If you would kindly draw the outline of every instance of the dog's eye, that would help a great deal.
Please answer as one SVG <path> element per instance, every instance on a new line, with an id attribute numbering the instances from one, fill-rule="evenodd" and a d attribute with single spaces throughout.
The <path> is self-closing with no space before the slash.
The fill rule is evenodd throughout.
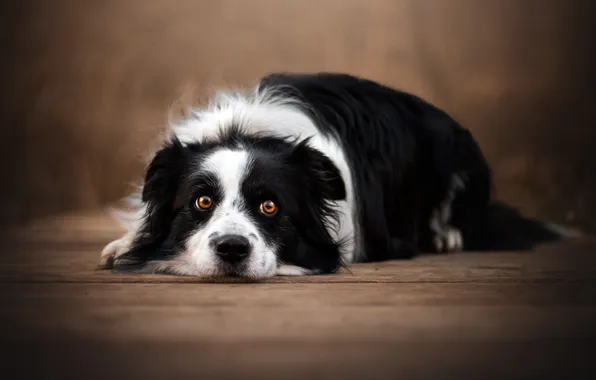
<path id="1" fill-rule="evenodd" d="M 278 209 L 276 205 L 273 201 L 269 200 L 266 201 L 260 204 L 259 211 L 263 214 L 269 216 L 274 215 L 277 211 Z"/>
<path id="2" fill-rule="evenodd" d="M 207 196 L 201 196 L 195 200 L 195 207 L 198 209 L 202 210 L 206 210 L 211 208 L 213 204 L 213 201 L 211 197 Z"/>

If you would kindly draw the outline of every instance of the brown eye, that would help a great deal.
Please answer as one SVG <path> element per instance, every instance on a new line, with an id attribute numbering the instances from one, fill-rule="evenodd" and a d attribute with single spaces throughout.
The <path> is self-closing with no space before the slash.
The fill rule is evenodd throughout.
<path id="1" fill-rule="evenodd" d="M 262 214 L 270 216 L 275 214 L 277 211 L 277 207 L 275 203 L 273 201 L 267 200 L 261 204 L 259 209 Z"/>
<path id="2" fill-rule="evenodd" d="M 198 209 L 202 210 L 206 210 L 212 207 L 213 203 L 213 199 L 208 196 L 201 196 L 195 200 L 195 205 Z"/>

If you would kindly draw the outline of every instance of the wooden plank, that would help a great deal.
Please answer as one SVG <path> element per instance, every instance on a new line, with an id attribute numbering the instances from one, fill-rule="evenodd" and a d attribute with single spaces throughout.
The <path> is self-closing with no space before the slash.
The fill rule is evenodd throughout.
<path id="1" fill-rule="evenodd" d="M 539 284 L 505 284 L 345 284 L 126 284 L 85 284 L 78 286 L 67 284 L 4 284 L 5 300 L 11 307 L 9 314 L 32 331 L 62 331 L 96 340 L 117 342 L 122 340 L 183 342 L 188 341 L 244 343 L 267 341 L 290 340 L 298 342 L 316 342 L 321 340 L 386 342 L 405 341 L 499 341 L 544 339 L 548 340 L 582 338 L 588 333 L 596 337 L 596 325 L 587 330 L 578 327 L 589 327 L 596 318 L 596 289 L 572 283 L 550 287 Z"/>
<path id="2" fill-rule="evenodd" d="M 0 346 L 6 350 L 0 371 L 18 374 L 15 378 L 39 377 L 120 379 L 291 378 L 473 378 L 544 377 L 550 375 L 566 378 L 579 370 L 594 370 L 594 361 L 589 359 L 596 339 L 596 244 L 593 238 L 583 237 L 525 252 L 470 253 L 424 256 L 414 260 L 355 265 L 339 275 L 273 279 L 245 284 L 237 279 L 224 279 L 215 284 L 187 277 L 148 275 L 121 275 L 96 270 L 99 252 L 106 242 L 118 236 L 120 230 L 102 214 L 55 216 L 5 233 L 7 248 L 0 257 L 0 295 L 4 313 L 0 313 Z"/>
<path id="3" fill-rule="evenodd" d="M 592 365 L 588 357 L 596 335 L 593 322 L 596 318 L 594 287 L 584 283 L 566 283 L 553 286 L 503 283 L 491 284 L 224 284 L 0 284 L 7 308 L 0 321 L 9 331 L 0 340 L 9 345 L 10 370 L 22 372 L 42 371 L 45 376 L 99 378 L 106 376 L 131 379 L 166 378 L 259 378 L 284 375 L 288 378 L 361 378 L 366 375 L 384 379 L 406 375 L 410 378 L 427 378 L 459 375 L 504 378 L 526 374 L 537 375 L 565 370 L 567 376 Z M 21 359 L 34 357 L 38 368 L 16 366 Z"/>

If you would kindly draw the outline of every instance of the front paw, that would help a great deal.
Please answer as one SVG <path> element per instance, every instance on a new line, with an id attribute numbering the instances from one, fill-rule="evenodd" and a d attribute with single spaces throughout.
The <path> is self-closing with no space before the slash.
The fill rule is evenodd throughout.
<path id="1" fill-rule="evenodd" d="M 105 268 L 110 268 L 113 266 L 114 260 L 123 254 L 130 250 L 131 244 L 132 246 L 133 237 L 130 233 L 120 238 L 111 242 L 105 246 L 101 253 L 99 266 Z"/>
<path id="2" fill-rule="evenodd" d="M 433 238 L 433 242 L 434 248 L 436 252 L 446 252 L 448 253 L 462 251 L 464 247 L 464 243 L 462 234 L 460 230 L 452 226 L 446 226 L 443 230 L 435 234 Z"/>
<path id="3" fill-rule="evenodd" d="M 276 275 L 279 276 L 306 276 L 315 274 L 315 271 L 301 267 L 292 265 L 282 265 L 284 264 L 277 266 Z"/>

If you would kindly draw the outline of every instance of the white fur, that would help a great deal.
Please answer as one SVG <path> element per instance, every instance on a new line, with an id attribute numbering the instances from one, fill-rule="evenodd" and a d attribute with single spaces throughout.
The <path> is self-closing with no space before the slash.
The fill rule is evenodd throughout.
<path id="1" fill-rule="evenodd" d="M 108 265 L 115 259 L 129 250 L 135 238 L 144 216 L 146 207 L 141 200 L 141 188 L 137 188 L 137 191 L 130 195 L 127 199 L 128 210 L 120 209 L 114 209 L 110 210 L 112 216 L 127 232 L 122 236 L 106 245 L 101 253 L 100 260 L 100 266 L 104 266 Z"/>
<path id="2" fill-rule="evenodd" d="M 278 266 L 276 273 L 276 275 L 281 276 L 299 276 L 312 275 L 317 273 L 315 271 L 304 268 L 298 266 L 290 265 L 283 265 L 283 264 Z"/>
<path id="3" fill-rule="evenodd" d="M 556 234 L 559 236 L 567 238 L 574 238 L 581 237 L 582 233 L 579 231 L 559 225 L 552 223 L 545 223 L 545 228 L 549 229 L 552 233 Z"/>
<path id="4" fill-rule="evenodd" d="M 449 191 L 445 199 L 438 208 L 434 210 L 430 220 L 430 229 L 436 234 L 433 238 L 433 243 L 437 251 L 442 251 L 453 252 L 463 250 L 464 246 L 463 237 L 460 230 L 450 225 L 451 217 L 451 207 L 457 191 L 465 187 L 465 177 L 457 174 L 453 174 Z"/>
<path id="5" fill-rule="evenodd" d="M 111 242 L 105 246 L 101 253 L 100 260 L 100 265 L 103 266 L 109 265 L 112 261 L 129 250 L 134 239 L 136 235 L 135 231 L 130 231 L 121 237 Z"/>
<path id="6" fill-rule="evenodd" d="M 451 226 L 447 226 L 443 231 L 435 236 L 433 241 L 436 249 L 439 252 L 444 250 L 448 252 L 454 252 L 463 250 L 463 238 L 460 230 Z"/>

